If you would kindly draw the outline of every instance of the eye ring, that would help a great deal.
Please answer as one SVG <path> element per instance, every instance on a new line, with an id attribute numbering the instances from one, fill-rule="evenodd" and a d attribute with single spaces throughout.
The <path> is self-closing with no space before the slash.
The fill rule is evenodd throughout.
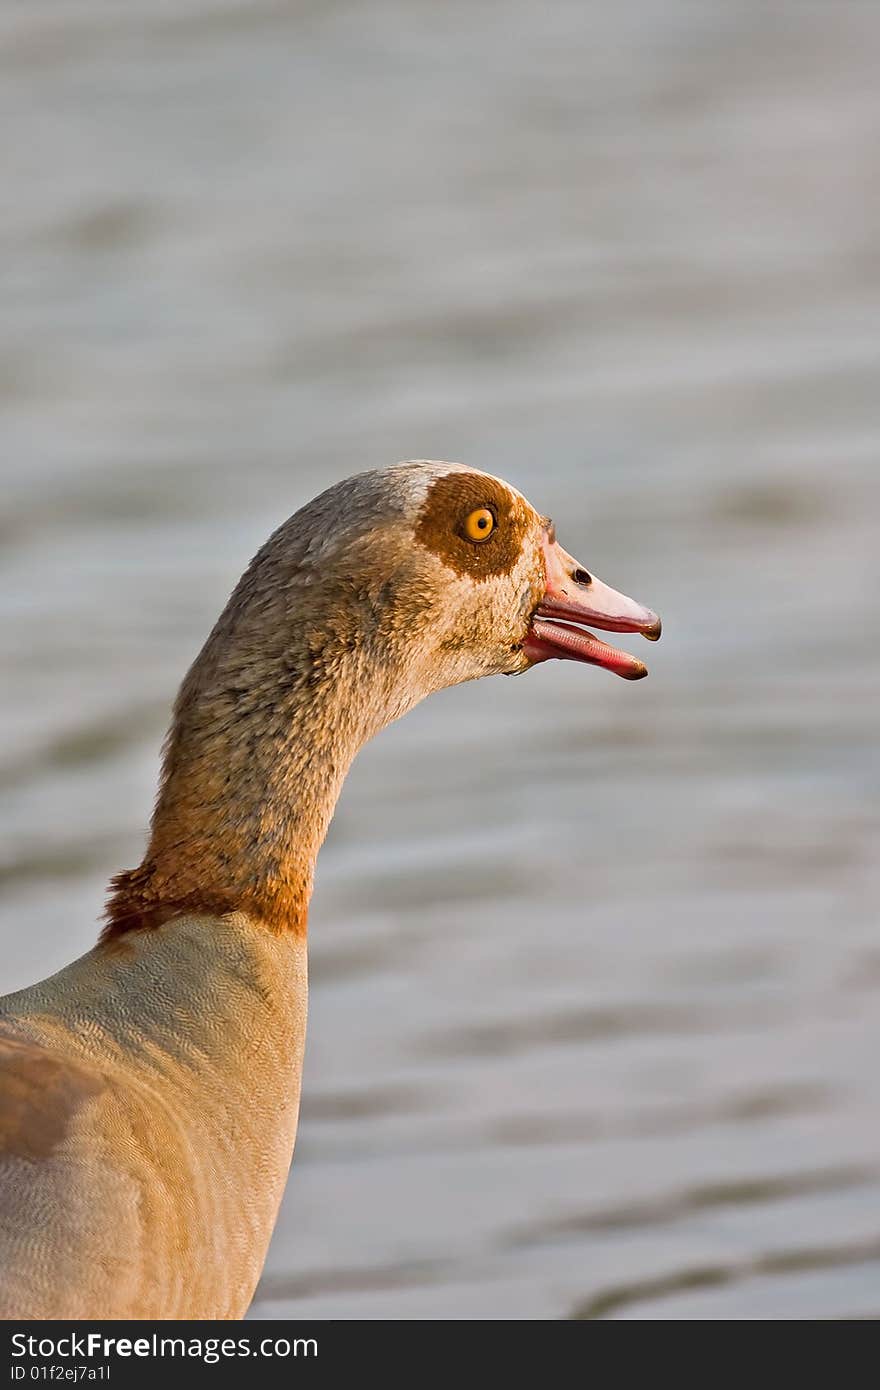
<path id="1" fill-rule="evenodd" d="M 487 507 L 482 507 L 474 510 L 466 517 L 463 528 L 465 537 L 469 540 L 478 543 L 487 540 L 493 532 L 497 524 L 494 513 Z"/>

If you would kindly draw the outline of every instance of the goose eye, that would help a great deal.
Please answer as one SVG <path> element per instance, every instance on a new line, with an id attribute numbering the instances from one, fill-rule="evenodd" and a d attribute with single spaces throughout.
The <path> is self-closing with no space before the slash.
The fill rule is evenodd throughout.
<path id="1" fill-rule="evenodd" d="M 487 508 L 480 508 L 471 512 L 467 517 L 464 524 L 464 531 L 468 539 L 478 542 L 485 540 L 490 536 L 495 528 L 496 522 L 492 511 Z"/>

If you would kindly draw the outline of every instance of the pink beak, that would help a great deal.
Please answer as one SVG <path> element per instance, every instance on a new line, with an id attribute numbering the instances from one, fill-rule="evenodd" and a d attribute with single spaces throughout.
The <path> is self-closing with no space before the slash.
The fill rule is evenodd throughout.
<path id="1" fill-rule="evenodd" d="M 585 624 L 615 632 L 638 632 L 653 642 L 661 636 L 661 621 L 655 613 L 609 587 L 582 568 L 556 541 L 552 526 L 544 539 L 546 582 L 545 593 L 533 616 L 524 649 L 532 664 L 556 657 L 603 666 L 626 679 L 635 680 L 647 676 L 647 668 L 637 658 L 606 643 L 582 627 L 570 624 Z"/>

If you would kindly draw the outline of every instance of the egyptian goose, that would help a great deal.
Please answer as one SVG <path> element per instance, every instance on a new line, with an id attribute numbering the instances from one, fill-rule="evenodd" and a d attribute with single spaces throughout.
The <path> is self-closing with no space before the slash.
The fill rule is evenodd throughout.
<path id="1" fill-rule="evenodd" d="M 634 681 L 647 673 L 642 663 L 573 624 L 659 637 L 658 617 L 588 574 L 556 543 L 553 525 L 506 482 L 458 464 L 417 461 L 355 476 L 328 489 L 280 527 L 254 558 L 191 669 L 176 700 L 148 848 L 141 865 L 112 879 L 104 935 L 91 951 L 50 978 L 0 1000 L 0 1315 L 7 1318 L 241 1318 L 253 1297 L 286 1182 L 296 1132 L 307 1003 L 306 922 L 315 862 L 348 767 L 363 743 L 434 690 L 485 675 L 518 673 L 553 656 L 593 663 Z"/>

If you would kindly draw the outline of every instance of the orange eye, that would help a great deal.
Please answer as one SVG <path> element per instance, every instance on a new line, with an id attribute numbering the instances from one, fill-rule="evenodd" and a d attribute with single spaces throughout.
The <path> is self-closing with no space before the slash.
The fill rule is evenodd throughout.
<path id="1" fill-rule="evenodd" d="M 477 542 L 486 540 L 492 533 L 495 528 L 496 522 L 492 511 L 487 508 L 479 508 L 470 513 L 464 522 L 464 531 L 468 539 Z"/>

